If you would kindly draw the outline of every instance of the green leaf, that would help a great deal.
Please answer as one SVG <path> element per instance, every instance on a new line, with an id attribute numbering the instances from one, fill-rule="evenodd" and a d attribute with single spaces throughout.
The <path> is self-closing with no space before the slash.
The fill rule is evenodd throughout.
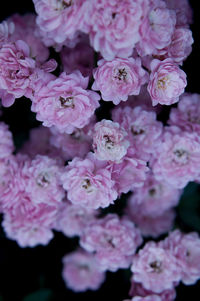
<path id="1" fill-rule="evenodd" d="M 199 185 L 195 183 L 190 183 L 184 190 L 184 192 L 181 198 L 178 208 L 178 213 L 180 217 L 180 218 L 183 222 L 185 224 L 191 228 L 191 230 L 198 231 L 200 231 L 200 200 Z"/>
<path id="2" fill-rule="evenodd" d="M 50 301 L 52 297 L 52 291 L 48 289 L 42 289 L 37 291 L 36 291 L 26 296 L 23 300 L 24 301 Z"/>

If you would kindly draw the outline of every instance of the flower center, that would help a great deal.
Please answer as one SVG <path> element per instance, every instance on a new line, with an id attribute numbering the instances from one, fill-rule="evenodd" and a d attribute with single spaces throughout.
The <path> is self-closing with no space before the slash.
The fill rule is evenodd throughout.
<path id="1" fill-rule="evenodd" d="M 174 150 L 173 154 L 175 155 L 174 158 L 175 156 L 174 160 L 176 163 L 185 164 L 187 163 L 188 159 L 188 155 L 187 151 L 186 151 L 183 149 L 177 149 L 175 150 Z"/>
<path id="2" fill-rule="evenodd" d="M 149 264 L 149 265 L 153 270 L 153 272 L 160 273 L 162 272 L 161 266 L 162 268 L 162 262 L 160 261 L 154 261 Z"/>
<path id="3" fill-rule="evenodd" d="M 56 0 L 54 4 L 55 6 L 55 10 L 62 10 L 71 6 L 72 6 L 73 2 L 73 0 Z"/>
<path id="4" fill-rule="evenodd" d="M 119 80 L 120 81 L 125 81 L 127 77 L 127 72 L 125 68 L 119 68 L 121 69 L 117 69 L 117 71 L 114 77 L 114 78 Z"/>
<path id="5" fill-rule="evenodd" d="M 155 188 L 151 188 L 150 190 L 149 188 L 149 194 L 151 197 L 155 196 L 156 192 L 156 189 Z"/>
<path id="6" fill-rule="evenodd" d="M 132 126 L 131 129 L 132 134 L 135 136 L 141 135 L 145 133 L 144 129 L 140 128 L 137 128 Z"/>
<path id="7" fill-rule="evenodd" d="M 37 178 L 36 181 L 37 185 L 41 187 L 46 187 L 48 186 L 50 182 L 50 178 L 48 174 L 49 173 L 40 173 Z"/>
<path id="8" fill-rule="evenodd" d="M 93 188 L 89 179 L 87 178 L 83 180 L 82 183 L 82 188 L 84 188 L 85 189 L 87 193 L 91 193 L 93 190 Z"/>
<path id="9" fill-rule="evenodd" d="M 61 105 L 63 108 L 67 108 L 71 107 L 73 109 L 75 107 L 74 102 L 74 98 L 72 96 L 65 98 L 61 96 L 60 96 L 59 100 L 61 104 Z"/>
<path id="10" fill-rule="evenodd" d="M 114 147 L 114 143 L 108 135 L 104 135 L 103 137 L 105 142 L 105 147 L 109 150 L 113 148 Z"/>
<path id="11" fill-rule="evenodd" d="M 163 78 L 158 80 L 157 83 L 158 90 L 159 89 L 165 90 L 167 87 L 167 83 L 169 80 L 170 79 L 166 76 L 164 77 Z"/>

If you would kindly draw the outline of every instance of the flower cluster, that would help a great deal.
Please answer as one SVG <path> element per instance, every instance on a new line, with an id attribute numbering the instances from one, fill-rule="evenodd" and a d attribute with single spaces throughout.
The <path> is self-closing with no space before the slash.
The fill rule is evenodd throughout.
<path id="1" fill-rule="evenodd" d="M 191 181 L 200 183 L 200 94 L 184 93 L 187 82 L 185 72 L 179 68 L 191 52 L 193 40 L 189 26 L 192 21 L 192 14 L 187 0 L 172 1 L 168 0 L 33 0 L 37 15 L 29 14 L 22 16 L 15 14 L 0 24 L 0 96 L 4 107 L 10 107 L 17 98 L 24 96 L 31 101 L 31 110 L 41 124 L 30 131 L 28 140 L 15 150 L 14 140 L 8 126 L 0 121 L 0 210 L 3 215 L 2 225 L 7 237 L 14 240 L 22 247 L 33 247 L 39 244 L 47 245 L 54 235 L 54 231 L 59 231 L 69 238 L 76 236 L 80 239 L 78 248 L 63 258 L 63 278 L 67 287 L 76 292 L 98 289 L 105 279 L 106 271 L 115 272 L 119 269 L 132 268 L 130 297 L 132 301 L 173 301 L 176 295 L 175 288 L 181 281 L 187 285 L 194 284 L 200 277 L 200 239 L 196 232 L 185 234 L 177 230 L 171 232 L 176 214 L 175 208 L 178 204 L 184 188 Z M 171 108 L 168 120 L 163 122 L 158 114 L 164 112 L 165 106 L 179 102 Z M 49 47 L 53 47 L 60 57 L 60 66 L 50 55 Z M 149 241 L 143 244 L 143 237 L 156 238 L 157 242 Z M 115 204 L 121 204 L 123 209 L 118 216 Z M 103 118 L 102 107 L 110 109 Z M 125 203 L 119 198 L 129 193 Z M 169 232 L 168 236 L 162 240 L 158 237 Z"/>

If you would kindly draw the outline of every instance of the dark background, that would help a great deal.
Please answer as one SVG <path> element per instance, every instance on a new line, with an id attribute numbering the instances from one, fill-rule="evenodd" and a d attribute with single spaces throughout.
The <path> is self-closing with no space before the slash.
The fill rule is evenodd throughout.
<path id="1" fill-rule="evenodd" d="M 61 260 L 64 255 L 75 249 L 78 243 L 78 239 L 69 239 L 65 237 L 60 233 L 55 233 L 54 239 L 45 247 L 40 246 L 33 248 L 19 248 L 16 242 L 6 239 L 4 232 L 0 228 L 0 301 L 44 301 L 53 300 L 60 301 L 85 300 L 89 301 L 100 300 L 106 300 L 121 301 L 128 298 L 128 293 L 130 286 L 130 272 L 125 270 L 121 270 L 116 273 L 107 273 L 107 278 L 101 289 L 96 292 L 91 292 L 76 294 L 66 288 L 61 276 L 62 265 Z M 3 109 L 3 114 L 2 119 L 9 124 L 10 128 L 14 135 L 16 146 L 19 147 L 22 141 L 27 138 L 29 129 L 38 125 L 36 120 L 34 114 L 30 113 L 30 102 L 24 99 L 17 101 L 10 109 Z M 194 231 L 200 231 L 200 190 L 198 185 L 190 185 L 188 186 L 177 210 L 177 218 L 176 223 L 182 230 L 187 232 Z M 193 46 L 193 52 L 184 64 L 183 68 L 187 75 L 188 85 L 186 91 L 196 93 L 200 93 L 200 22 L 198 4 L 197 0 L 190 1 L 194 11 L 194 23 L 191 28 L 195 42 Z M 0 22 L 14 13 L 18 13 L 23 14 L 27 12 L 34 12 L 34 7 L 31 0 L 13 0 L 9 1 L 3 1 L 0 12 Z M 176 301 L 187 299 L 199 300 L 200 292 L 200 281 L 195 286 L 186 286 L 180 285 L 177 289 L 177 296 Z M 107 103 L 104 110 L 108 109 L 109 105 Z M 111 209 L 115 210 L 115 206 Z"/>

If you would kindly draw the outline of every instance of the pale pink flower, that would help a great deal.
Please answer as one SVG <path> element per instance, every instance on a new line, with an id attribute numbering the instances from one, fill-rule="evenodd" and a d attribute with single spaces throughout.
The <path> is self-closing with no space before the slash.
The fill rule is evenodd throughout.
<path id="1" fill-rule="evenodd" d="M 155 53 L 157 49 L 161 49 L 169 45 L 171 41 L 172 35 L 173 34 L 176 22 L 176 15 L 174 11 L 166 8 L 164 1 L 156 0 L 151 1 L 143 1 L 143 18 L 139 28 L 140 39 L 136 46 L 137 51 L 141 57 L 142 56 L 149 55 Z"/>
<path id="2" fill-rule="evenodd" d="M 86 226 L 94 219 L 97 214 L 97 210 L 94 210 L 86 208 L 82 206 L 80 206 L 74 205 L 69 202 L 63 202 L 60 207 L 57 218 L 56 223 L 55 229 L 62 232 L 63 233 L 68 237 L 81 236 Z"/>
<path id="3" fill-rule="evenodd" d="M 6 204 L 11 202 L 13 198 L 13 194 L 15 194 L 14 180 L 16 176 L 16 174 L 18 170 L 18 165 L 15 157 L 11 155 L 0 160 L 0 209 L 2 206 L 2 209 L 5 205 Z"/>
<path id="4" fill-rule="evenodd" d="M 151 71 L 150 78 L 147 89 L 152 99 L 153 107 L 159 103 L 165 105 L 170 105 L 179 101 L 179 96 L 183 93 L 185 88 L 187 84 L 186 75 L 173 61 L 172 59 L 165 59 L 164 61 L 160 61 L 155 58 L 151 63 Z"/>
<path id="5" fill-rule="evenodd" d="M 174 256 L 171 252 L 160 247 L 153 242 L 148 242 L 143 249 L 140 249 L 139 253 L 134 256 L 133 262 L 131 268 L 133 274 L 132 278 L 134 282 L 142 283 L 143 287 L 146 289 L 156 293 L 160 293 L 165 290 L 169 289 L 173 289 L 174 285 L 178 283 L 181 279 L 181 271 L 177 264 L 176 258 Z"/>
<path id="6" fill-rule="evenodd" d="M 139 39 L 139 33 L 138 33 L 142 15 L 142 8 L 141 1 L 139 0 L 134 1 L 130 0 L 119 1 L 117 0 L 110 1 L 104 0 L 95 0 L 90 2 L 85 18 L 89 24 L 90 28 L 89 35 L 92 47 L 97 51 L 100 51 L 105 60 L 111 60 L 115 57 L 121 57 L 125 58 L 130 56 L 132 54 L 133 48 Z"/>
<path id="7" fill-rule="evenodd" d="M 154 153 L 156 149 L 160 143 L 160 139 L 163 131 L 163 127 L 162 123 L 156 120 L 156 113 L 145 109 L 140 106 L 133 108 L 127 106 L 123 108 L 117 108 L 112 111 L 112 117 L 115 122 L 117 122 L 127 131 L 129 139 L 130 145 L 129 150 L 131 149 L 132 152 L 137 154 L 138 157 L 143 160 L 148 160 L 151 153 Z"/>
<path id="8" fill-rule="evenodd" d="M 17 198 L 15 200 L 15 204 L 8 209 L 4 214 L 4 217 L 2 225 L 6 234 L 8 238 L 16 240 L 20 247 L 33 247 L 39 244 L 45 245 L 49 243 L 53 236 L 52 228 L 56 218 L 57 211 L 57 207 L 44 204 L 35 204 L 30 200 L 29 196 L 23 193 L 19 193 Z"/>
<path id="9" fill-rule="evenodd" d="M 117 192 L 115 188 L 115 183 L 111 177 L 111 173 L 107 167 L 106 163 L 102 161 L 98 161 L 92 153 L 89 153 L 86 159 L 81 159 L 77 157 L 74 158 L 65 169 L 65 170 L 61 178 L 64 188 L 67 192 L 68 199 L 75 205 L 83 206 L 87 208 L 96 209 L 100 207 L 104 208 L 114 203 L 117 198 Z"/>
<path id="10" fill-rule="evenodd" d="M 18 14 L 15 14 L 11 16 L 8 20 L 14 24 L 15 29 L 9 40 L 13 42 L 17 41 L 18 40 L 22 40 L 27 43 L 30 49 L 30 57 L 41 63 L 46 61 L 47 60 L 49 55 L 49 51 L 47 47 L 42 43 L 41 39 L 38 38 L 35 33 L 36 27 L 36 18 L 35 14 L 34 14 L 29 13 L 22 16 Z"/>
<path id="11" fill-rule="evenodd" d="M 25 142 L 20 150 L 20 153 L 26 154 L 33 159 L 36 155 L 42 155 L 47 156 L 51 158 L 55 158 L 59 161 L 63 162 L 64 158 L 64 157 L 61 150 L 53 146 L 50 141 L 51 137 L 51 132 L 49 128 L 41 126 L 38 126 L 40 127 L 30 129 L 29 138 L 30 139 Z"/>
<path id="12" fill-rule="evenodd" d="M 179 230 L 174 230 L 176 231 L 171 232 L 167 238 L 163 241 L 161 241 L 161 246 L 168 250 L 176 257 L 177 261 L 177 266 L 181 267 L 182 275 L 182 279 L 183 283 L 187 285 L 191 285 L 195 284 L 200 277 L 200 240 L 199 236 L 197 232 L 192 232 L 188 234 L 181 233 Z"/>
<path id="13" fill-rule="evenodd" d="M 171 125 L 175 125 L 179 127 L 183 130 L 185 130 L 189 132 L 195 132 L 200 135 L 200 96 L 199 94 L 195 94 L 185 93 L 180 99 L 179 103 L 177 108 L 172 108 L 170 114 L 170 118 L 168 122 Z"/>
<path id="14" fill-rule="evenodd" d="M 146 161 L 137 158 L 133 156 L 125 156 L 122 162 L 117 164 L 115 163 L 110 165 L 110 169 L 112 173 L 112 178 L 115 182 L 115 186 L 119 195 L 122 193 L 126 193 L 130 191 L 130 190 L 134 190 L 136 187 L 140 187 L 143 186 L 144 182 L 146 179 L 146 175 L 149 170 L 147 166 L 146 165 Z"/>
<path id="15" fill-rule="evenodd" d="M 98 264 L 95 259 L 93 254 L 88 253 L 80 249 L 72 253 L 66 255 L 62 260 L 64 265 L 63 269 L 62 274 L 63 279 L 67 287 L 75 292 L 83 292 L 87 290 L 97 290 L 105 280 L 105 273 L 99 270 Z"/>
<path id="16" fill-rule="evenodd" d="M 193 14 L 192 9 L 190 5 L 189 0 L 165 0 L 166 3 L 168 8 L 175 10 L 176 14 L 176 25 L 179 26 L 183 26 L 187 27 L 192 23 L 193 19 Z"/>
<path id="17" fill-rule="evenodd" d="M 93 147 L 95 155 L 99 160 L 105 160 L 117 162 L 120 162 L 122 158 L 126 155 L 128 147 L 130 145 L 128 140 L 127 139 L 128 134 L 127 133 L 119 124 L 110 120 L 105 120 L 105 119 L 95 124 L 93 138 Z"/>
<path id="18" fill-rule="evenodd" d="M 34 97 L 31 109 L 37 113 L 36 118 L 44 123 L 42 125 L 49 127 L 54 126 L 61 132 L 65 132 L 69 134 L 73 133 L 76 128 L 82 128 L 89 123 L 90 119 L 93 115 L 95 110 L 99 105 L 99 101 L 100 97 L 97 93 L 86 89 L 88 84 L 88 78 L 84 78 L 78 70 L 77 71 L 69 75 L 63 72 L 58 78 L 47 83 L 47 85 L 42 87 Z"/>
<path id="19" fill-rule="evenodd" d="M 84 24 L 85 6 L 84 0 L 62 0 L 64 1 L 56 0 L 51 1 L 47 0 L 33 0 L 35 7 L 35 9 L 38 15 L 36 21 L 43 35 L 45 34 L 56 43 L 62 43 L 68 38 L 73 38 L 77 31 L 81 29 Z"/>
<path id="20" fill-rule="evenodd" d="M 128 268 L 130 264 L 135 253 L 137 247 L 142 243 L 142 239 L 139 230 L 135 228 L 134 224 L 128 220 L 124 219 L 120 220 L 116 214 L 109 214 L 105 217 L 90 223 L 85 229 L 84 233 L 81 237 L 80 244 L 84 249 L 90 252 L 95 252 L 95 256 L 99 266 L 103 270 L 109 270 L 114 272 L 121 268 Z"/>
<path id="21" fill-rule="evenodd" d="M 143 297 L 137 296 L 133 297 L 130 301 L 162 301 L 162 299 L 157 295 L 151 295 Z"/>
<path id="22" fill-rule="evenodd" d="M 152 173 L 147 174 L 147 178 L 142 187 L 134 188 L 134 194 L 130 197 L 129 202 L 129 206 L 133 208 L 132 210 L 134 211 L 134 207 L 139 205 L 142 211 L 142 215 L 154 217 L 162 215 L 165 211 L 177 205 L 181 195 L 182 190 L 175 188 L 164 181 L 157 181 Z"/>
<path id="23" fill-rule="evenodd" d="M 192 50 L 192 45 L 194 41 L 192 36 L 192 32 L 190 29 L 186 28 L 176 28 L 173 34 L 171 43 L 168 47 L 157 52 L 157 54 L 164 58 L 170 58 L 176 63 L 180 65 L 182 65 L 184 60 L 189 56 Z"/>
<path id="24" fill-rule="evenodd" d="M 8 42 L 10 37 L 13 33 L 15 29 L 15 26 L 13 22 L 5 21 L 4 21 L 0 23 L 0 49 L 3 45 L 3 44 Z"/>
<path id="25" fill-rule="evenodd" d="M 146 289 L 141 285 L 143 284 L 132 282 L 131 284 L 131 288 L 129 292 L 129 295 L 132 296 L 138 296 L 145 297 L 150 295 L 154 295 L 156 293 L 154 293 L 151 291 Z M 158 294 L 156 294 L 156 295 L 160 297 L 160 301 L 174 301 L 176 297 L 176 290 L 173 288 L 169 290 L 165 290 Z"/>
<path id="26" fill-rule="evenodd" d="M 4 44 L 0 50 L 0 63 L 1 67 L 0 74 L 0 93 L 2 100 L 2 104 L 5 106 L 11 106 L 14 102 L 15 98 L 19 98 L 23 96 L 28 96 L 30 92 L 30 87 L 29 89 L 30 81 L 30 77 L 34 70 L 35 66 L 35 62 L 30 56 L 30 50 L 28 45 L 22 40 L 19 40 L 14 43 L 8 43 Z"/>
<path id="27" fill-rule="evenodd" d="M 62 187 L 60 178 L 63 171 L 62 167 L 58 165 L 57 159 L 53 159 L 46 156 L 37 155 L 31 162 L 30 166 L 25 165 L 23 169 L 22 168 L 22 172 L 26 177 L 26 185 L 25 190 L 29 196 L 33 203 L 37 204 L 42 203 L 46 204 L 53 205 L 62 201 L 65 195 L 64 189 Z"/>
<path id="28" fill-rule="evenodd" d="M 174 126 L 165 131 L 162 138 L 162 143 L 158 148 L 155 155 L 155 159 L 152 165 L 153 172 L 156 179 L 167 182 L 171 185 L 176 188 L 183 188 L 187 185 L 189 181 L 194 181 L 199 174 L 200 166 L 200 144 L 199 139 L 197 134 L 193 132 L 191 133 L 183 131 L 178 128 Z"/>
<path id="29" fill-rule="evenodd" d="M 80 70 L 80 71 L 83 75 L 84 76 L 92 76 L 92 73 L 94 65 L 94 50 L 88 45 L 90 44 L 85 42 L 87 41 L 81 41 L 81 42 L 77 44 L 74 48 L 70 48 L 66 47 L 62 49 L 61 54 L 60 52 L 61 58 L 63 71 L 67 73 L 71 73 L 76 70 Z"/>
<path id="30" fill-rule="evenodd" d="M 57 149 L 57 150 L 62 152 L 62 156 L 67 160 L 71 160 L 75 157 L 78 156 L 76 157 L 84 158 L 87 154 L 92 148 L 92 139 L 88 134 L 84 132 L 84 128 L 82 129 L 75 129 L 71 134 L 61 133 L 55 128 L 51 127 L 51 134 L 50 141 L 51 145 Z"/>
<path id="31" fill-rule="evenodd" d="M 148 76 L 146 71 L 142 67 L 140 58 L 129 58 L 125 59 L 121 58 L 116 58 L 109 62 L 102 60 L 98 61 L 98 68 L 94 69 L 93 75 L 95 80 L 92 86 L 92 90 L 100 90 L 103 100 L 108 101 L 112 101 L 116 105 L 120 103 L 120 101 L 126 101 L 129 95 L 138 95 L 140 91 L 141 86 L 147 82 Z"/>
<path id="32" fill-rule="evenodd" d="M 176 215 L 175 211 L 172 209 L 167 210 L 161 213 L 161 215 L 154 216 L 148 215 L 143 214 L 143 205 L 137 205 L 133 206 L 129 202 L 126 212 L 129 217 L 137 226 L 140 230 L 143 236 L 147 237 L 150 236 L 154 238 L 156 238 L 162 234 L 166 233 L 172 229 Z"/>
<path id="33" fill-rule="evenodd" d="M 8 157 L 13 153 L 14 149 L 14 145 L 13 141 L 12 134 L 9 130 L 8 126 L 3 122 L 0 122 L 0 159 Z"/>

